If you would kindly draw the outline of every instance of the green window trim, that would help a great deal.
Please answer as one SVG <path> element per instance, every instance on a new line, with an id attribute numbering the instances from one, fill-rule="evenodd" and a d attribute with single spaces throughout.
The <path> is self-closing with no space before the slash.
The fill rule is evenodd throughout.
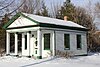
<path id="1" fill-rule="evenodd" d="M 70 50 L 70 34 L 64 34 L 64 50 Z"/>
<path id="2" fill-rule="evenodd" d="M 78 34 L 77 35 L 77 49 L 80 50 L 82 49 L 82 36 Z"/>
<path id="3" fill-rule="evenodd" d="M 45 33 L 44 36 L 44 50 L 50 50 L 50 33 Z"/>

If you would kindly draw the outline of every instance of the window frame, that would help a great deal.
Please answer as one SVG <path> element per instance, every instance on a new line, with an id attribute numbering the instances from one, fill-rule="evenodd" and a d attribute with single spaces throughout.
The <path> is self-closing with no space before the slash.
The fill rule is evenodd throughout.
<path id="1" fill-rule="evenodd" d="M 81 50 L 82 48 L 82 35 L 81 34 L 77 34 L 76 37 L 77 42 L 76 40 L 77 50 Z"/>
<path id="2" fill-rule="evenodd" d="M 27 50 L 27 35 L 25 35 L 25 45 L 24 49 Z"/>
<path id="3" fill-rule="evenodd" d="M 66 33 L 64 35 L 64 46 L 64 50 L 70 50 L 70 34 Z M 69 45 L 67 46 L 65 46 L 65 45 Z"/>
<path id="4" fill-rule="evenodd" d="M 50 35 L 51 37 L 50 33 L 44 33 L 43 35 L 44 39 L 43 43 L 44 42 L 44 50 L 50 50 L 50 46 L 51 42 L 50 43 L 51 38 Z M 49 35 L 49 41 L 48 39 L 49 42 L 49 46 L 46 45 L 45 42 L 46 44 L 45 40 L 48 40 L 46 39 L 45 39 L 45 35 Z"/>

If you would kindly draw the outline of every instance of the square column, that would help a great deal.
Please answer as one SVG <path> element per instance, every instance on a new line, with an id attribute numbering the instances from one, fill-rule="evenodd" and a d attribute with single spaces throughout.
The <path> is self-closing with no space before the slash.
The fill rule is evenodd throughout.
<path id="1" fill-rule="evenodd" d="M 25 37 L 24 39 L 25 35 L 26 34 L 22 33 L 22 55 L 24 55 L 25 45 Z"/>
<path id="2" fill-rule="evenodd" d="M 15 33 L 15 54 L 17 57 L 18 53 L 18 33 Z"/>
<path id="3" fill-rule="evenodd" d="M 10 33 L 7 32 L 6 35 L 6 55 L 9 55 L 10 53 Z"/>
<path id="4" fill-rule="evenodd" d="M 37 40 L 38 52 L 38 58 L 41 59 L 42 59 L 42 35 L 40 30 L 37 30 Z"/>
<path id="5" fill-rule="evenodd" d="M 27 31 L 27 45 L 29 56 L 30 58 L 31 56 L 30 53 L 31 55 L 30 50 L 31 50 L 30 45 L 30 32 L 31 34 L 30 30 L 28 33 Z"/>
<path id="6" fill-rule="evenodd" d="M 55 56 L 55 47 L 56 43 L 55 45 L 56 37 L 55 32 L 54 30 L 52 37 L 52 43 L 53 41 L 52 47 L 53 51 L 52 49 L 52 55 Z"/>

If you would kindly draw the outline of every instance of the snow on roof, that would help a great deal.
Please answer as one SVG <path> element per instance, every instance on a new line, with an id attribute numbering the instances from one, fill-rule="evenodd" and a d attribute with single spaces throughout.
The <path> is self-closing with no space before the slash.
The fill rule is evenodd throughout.
<path id="1" fill-rule="evenodd" d="M 86 28 L 78 24 L 71 21 L 67 21 L 53 18 L 40 16 L 31 14 L 23 13 L 24 15 L 30 17 L 32 19 L 41 23 L 45 23 L 58 25 L 66 26 L 73 27 L 84 28 Z"/>

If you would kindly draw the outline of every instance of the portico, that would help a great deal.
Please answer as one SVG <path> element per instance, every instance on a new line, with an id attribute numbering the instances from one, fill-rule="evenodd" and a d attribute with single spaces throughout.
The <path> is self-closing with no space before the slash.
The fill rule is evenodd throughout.
<path id="1" fill-rule="evenodd" d="M 17 31 L 17 32 L 13 32 L 13 31 L 10 32 L 10 30 L 6 32 L 6 39 L 8 39 L 6 40 L 6 45 L 7 47 L 6 47 L 6 53 L 7 55 L 10 55 L 10 33 L 14 33 L 14 37 L 16 38 L 14 39 L 15 41 L 14 41 L 14 46 L 16 47 L 14 48 L 14 55 L 16 55 L 17 56 L 18 55 L 18 33 L 20 33 L 21 32 L 21 35 L 22 35 L 22 55 L 26 55 L 26 56 L 32 56 L 33 53 L 32 53 L 32 51 L 31 51 L 33 48 L 30 47 L 35 47 L 33 46 L 35 43 L 33 43 L 31 42 L 32 39 L 34 41 L 34 39 L 37 39 L 38 42 L 37 43 L 38 46 L 36 46 L 38 48 L 39 51 L 38 52 L 39 55 L 42 56 L 42 52 L 39 52 L 42 51 L 42 48 L 41 47 L 42 47 L 42 43 L 41 43 L 42 42 L 42 38 L 41 38 L 41 31 L 40 30 L 37 30 L 37 31 L 25 31 L 25 32 Z M 36 32 L 34 33 L 34 32 Z M 32 45 L 32 44 L 34 44 Z M 35 34 L 36 33 L 36 34 Z"/>

